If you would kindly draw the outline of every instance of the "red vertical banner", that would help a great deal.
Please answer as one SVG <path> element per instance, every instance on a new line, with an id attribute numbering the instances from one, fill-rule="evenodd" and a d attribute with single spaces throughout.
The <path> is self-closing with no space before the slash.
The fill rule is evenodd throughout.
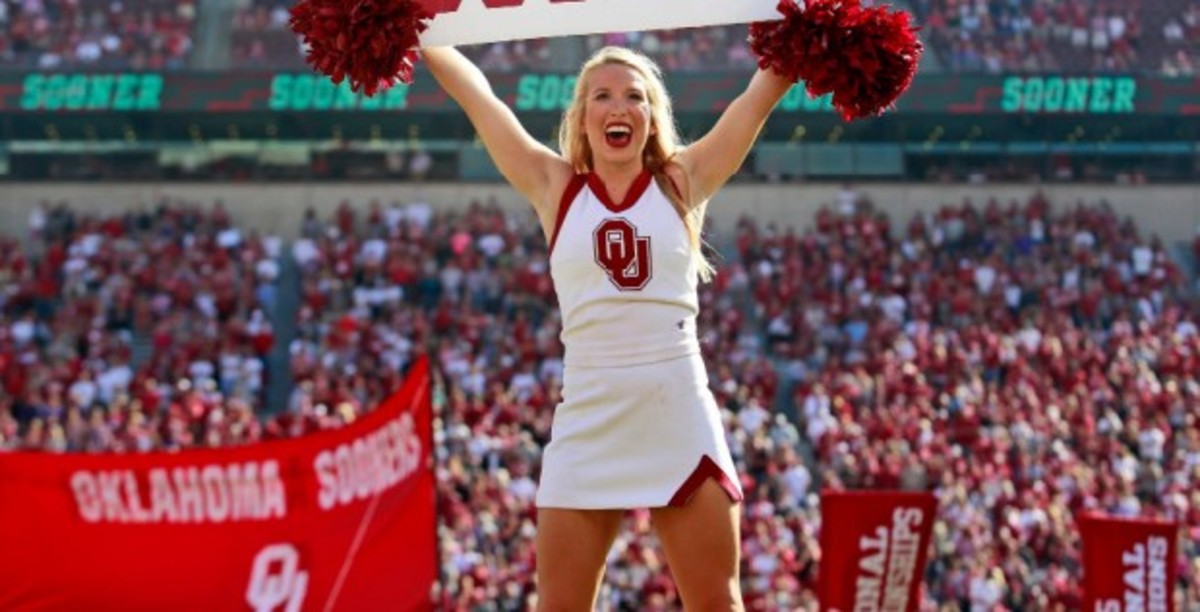
<path id="1" fill-rule="evenodd" d="M 282 611 L 431 610 L 430 592 L 437 572 L 429 365 L 423 360 L 416 363 L 402 388 L 377 409 L 344 428 L 299 438 L 232 448 L 163 453 L 105 455 L 26 453 L 0 454 L 0 610 L 71 611 L 75 610 Z"/>
<path id="2" fill-rule="evenodd" d="M 1077 517 L 1083 544 L 1083 583 L 1085 612 L 1175 612 L 1174 597 L 1176 550 L 1178 523 L 1143 519 L 1128 519 L 1085 513 Z"/>
<path id="3" fill-rule="evenodd" d="M 936 510 L 936 500 L 932 494 L 882 491 L 858 491 L 854 492 L 824 492 L 821 497 L 822 526 L 820 535 L 821 555 L 818 592 L 822 611 L 867 611 L 912 612 L 918 609 L 919 588 L 922 581 Z"/>

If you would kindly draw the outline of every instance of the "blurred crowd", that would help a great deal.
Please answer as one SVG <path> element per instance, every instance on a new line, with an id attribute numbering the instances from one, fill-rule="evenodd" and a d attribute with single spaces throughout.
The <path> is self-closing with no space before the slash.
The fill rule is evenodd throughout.
<path id="1" fill-rule="evenodd" d="M 78 213 L 65 203 L 39 205 L 30 219 L 28 246 L 6 237 L 0 249 L 0 447 L 69 452 L 144 451 L 238 444 L 257 440 L 267 373 L 265 359 L 274 344 L 272 325 L 265 314 L 275 306 L 280 240 L 236 229 L 220 201 L 206 211 L 194 203 L 165 201 L 155 206 L 105 218 Z"/>
<path id="2" fill-rule="evenodd" d="M 1041 195 L 1024 202 L 964 202 L 912 220 L 895 233 L 888 218 L 847 192 L 840 206 L 823 209 L 805 233 L 746 221 L 739 229 L 739 250 L 769 350 L 793 385 L 789 405 L 813 455 L 814 480 L 829 489 L 898 489 L 935 491 L 940 511 L 926 584 L 926 597 L 976 610 L 1079 608 L 1080 540 L 1072 517 L 1081 509 L 1182 521 L 1180 568 L 1191 602 L 1200 591 L 1200 495 L 1193 485 L 1200 476 L 1200 307 L 1186 278 L 1157 239 L 1146 239 L 1106 206 L 1077 203 L 1056 212 Z"/>
<path id="3" fill-rule="evenodd" d="M 1188 0 L 1118 2 L 1106 0 L 910 0 L 916 15 L 935 51 L 952 72 L 986 73 L 1082 71 L 1103 73 L 1158 72 L 1166 76 L 1191 76 L 1200 57 L 1200 3 Z"/>
<path id="4" fill-rule="evenodd" d="M 1103 73 L 1151 72 L 1171 76 L 1192 76 L 1200 59 L 1200 2 L 1185 0 L 1171 2 L 1087 0 L 911 0 L 908 4 L 944 70 L 959 73 L 985 73 L 1085 71 Z M 576 38 L 577 53 L 585 55 L 606 44 L 626 46 L 647 53 L 667 71 L 746 69 L 755 67 L 755 59 L 746 42 L 747 27 L 739 26 L 595 35 Z M 287 29 L 289 3 L 273 0 L 248 0 L 235 17 L 235 56 L 252 64 L 301 66 L 302 58 L 297 42 Z M 502 72 L 532 70 L 573 70 L 579 58 L 567 59 L 572 65 L 562 65 L 567 47 L 552 49 L 545 39 L 478 45 L 464 50 L 487 70 Z"/>
<path id="5" fill-rule="evenodd" d="M 1200 402 L 1200 309 L 1193 283 L 1159 242 L 1101 203 L 1052 204 L 1039 194 L 1021 202 L 962 202 L 897 224 L 849 188 L 801 230 L 745 219 L 709 239 L 722 246 L 717 281 L 702 286 L 699 328 L 708 369 L 744 489 L 743 586 L 749 610 L 808 609 L 815 605 L 821 489 L 897 489 L 934 491 L 940 505 L 922 598 L 925 609 L 1075 609 L 1079 602 L 1080 544 L 1072 515 L 1082 509 L 1180 520 L 1179 590 L 1187 602 L 1200 602 Z M 326 219 L 310 211 L 292 244 L 235 229 L 222 207 L 172 202 L 115 218 L 90 218 L 62 205 L 42 207 L 31 221 L 31 249 L 9 240 L 2 245 L 0 449 L 101 452 L 230 445 L 342 426 L 386 397 L 418 354 L 434 360 L 441 606 L 461 610 L 519 609 L 532 600 L 536 484 L 563 369 L 557 314 L 540 227 L 531 215 L 507 213 L 490 201 L 446 211 L 418 202 L 343 203 Z M 607 610 L 677 609 L 680 604 L 645 510 L 630 512 L 611 555 L 602 597 Z M 267 374 L 265 355 L 283 341 L 292 385 L 281 415 L 258 419 Z M 270 317 L 281 298 L 298 302 L 295 337 L 274 339 Z M 288 257 L 299 270 L 296 296 L 276 295 L 280 263 Z"/>
<path id="6" fill-rule="evenodd" d="M 196 20 L 197 4 L 190 1 L 178 2 L 163 0 L 0 0 L 0 66 L 28 70 L 134 70 L 157 71 L 187 68 L 193 46 L 193 27 Z"/>
<path id="7" fill-rule="evenodd" d="M 737 69 L 752 68 L 756 63 L 747 43 L 747 28 L 743 25 L 696 29 L 600 34 L 576 38 L 566 43 L 579 45 L 573 51 L 585 55 L 605 45 L 621 45 L 641 51 L 656 59 L 664 70 L 675 71 Z M 233 18 L 233 56 L 239 65 L 303 68 L 303 47 L 288 27 L 290 2 L 278 0 L 241 0 Z M 574 70 L 583 57 L 570 58 L 572 54 L 564 54 L 565 47 L 553 48 L 546 38 L 468 46 L 462 49 L 485 70 L 503 72 L 531 70 L 552 71 Z"/>
<path id="8" fill-rule="evenodd" d="M 941 67 L 951 72 L 988 74 L 1078 71 L 1105 73 L 1147 72 L 1174 77 L 1194 76 L 1200 56 L 1200 2 L 1190 0 L 1117 2 L 1112 0 L 911 0 L 906 7 L 912 10 Z M 190 67 L 199 10 L 213 10 L 191 2 L 178 3 L 155 0 L 104 2 L 96 0 L 1 0 L 0 9 L 0 66 L 28 69 L 170 70 Z M 605 44 L 625 45 L 650 55 L 667 71 L 750 69 L 756 64 L 746 42 L 746 25 L 707 28 L 594 35 L 561 40 L 555 48 L 545 39 L 478 45 L 463 49 L 487 71 L 572 71 L 586 54 Z M 233 0 L 229 21 L 214 20 L 215 27 L 229 27 L 229 65 L 241 68 L 304 69 L 302 44 L 288 27 L 290 2 L 283 0 Z"/>

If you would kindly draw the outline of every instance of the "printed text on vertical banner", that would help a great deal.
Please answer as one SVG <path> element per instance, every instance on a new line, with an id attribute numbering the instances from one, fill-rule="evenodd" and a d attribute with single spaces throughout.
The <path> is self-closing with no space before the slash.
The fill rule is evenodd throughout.
<path id="1" fill-rule="evenodd" d="M 936 501 L 932 494 L 879 491 L 826 492 L 821 495 L 821 555 L 818 593 L 822 610 L 836 611 L 879 610 L 912 612 L 918 609 L 918 599 L 936 508 Z"/>
<path id="2" fill-rule="evenodd" d="M 1177 524 L 1160 521 L 1117 518 L 1085 513 L 1076 517 L 1082 537 L 1084 568 L 1084 609 L 1088 612 L 1119 612 L 1140 611 L 1173 612 L 1175 575 Z"/>
<path id="3" fill-rule="evenodd" d="M 108 455 L 12 453 L 0 457 L 0 610 L 170 610 L 175 611 L 428 610 L 430 590 L 436 575 L 434 487 L 431 466 L 431 422 L 428 365 L 421 359 L 398 392 L 372 412 L 343 429 L 244 447 L 167 453 Z"/>

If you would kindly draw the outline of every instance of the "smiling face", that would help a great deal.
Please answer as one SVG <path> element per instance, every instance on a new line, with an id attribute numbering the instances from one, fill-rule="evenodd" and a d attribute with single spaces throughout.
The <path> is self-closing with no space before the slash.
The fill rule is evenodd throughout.
<path id="1" fill-rule="evenodd" d="M 581 68 L 570 104 L 563 116 L 558 135 L 560 151 L 577 173 L 596 171 L 596 165 L 641 163 L 652 168 L 659 168 L 676 153 L 680 146 L 669 97 L 665 89 L 660 69 L 645 56 L 621 47 L 606 47 L 597 51 Z M 611 135 L 605 133 L 609 127 L 613 128 Z"/>
<path id="2" fill-rule="evenodd" d="M 583 117 L 585 134 L 595 162 L 621 164 L 639 161 L 650 137 L 654 134 L 654 130 L 647 86 L 641 74 L 633 68 L 619 63 L 612 63 L 598 66 L 587 73 L 586 94 Z"/>

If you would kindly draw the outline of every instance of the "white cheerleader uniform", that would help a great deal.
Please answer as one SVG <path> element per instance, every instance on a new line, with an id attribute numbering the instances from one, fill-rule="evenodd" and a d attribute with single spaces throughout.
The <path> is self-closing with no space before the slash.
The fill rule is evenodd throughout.
<path id="1" fill-rule="evenodd" d="M 743 498 L 696 337 L 698 263 L 694 257 L 685 224 L 647 170 L 634 181 L 623 203 L 613 203 L 596 174 L 576 175 L 563 194 L 550 244 L 550 269 L 563 318 L 564 365 L 563 400 L 555 409 L 550 442 L 545 449 L 537 499 L 538 507 L 589 509 L 645 508 L 685 504 L 704 481 L 713 477 L 735 503 Z"/>

